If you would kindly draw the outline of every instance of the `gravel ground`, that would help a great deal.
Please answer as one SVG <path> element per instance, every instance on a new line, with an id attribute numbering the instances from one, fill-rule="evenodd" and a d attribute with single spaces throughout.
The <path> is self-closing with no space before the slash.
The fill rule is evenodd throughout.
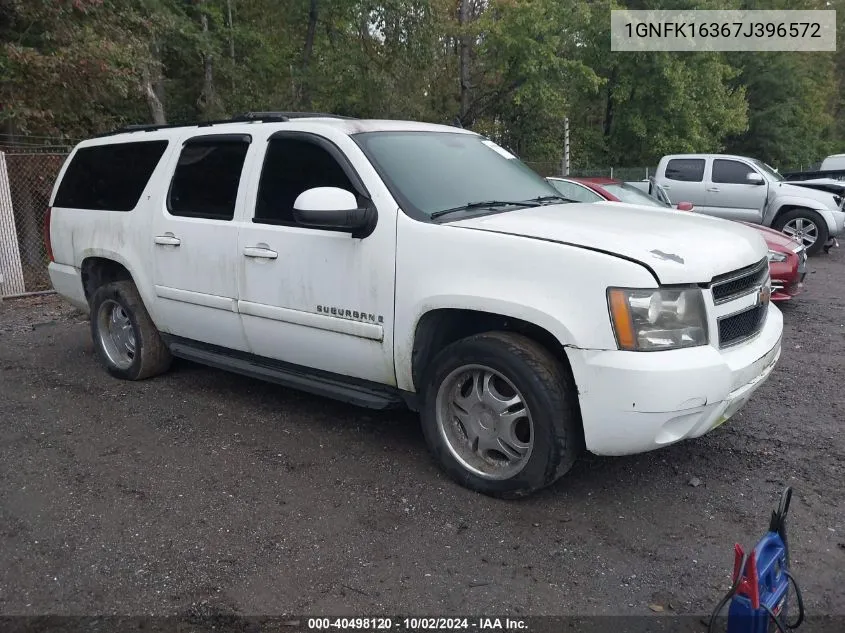
<path id="1" fill-rule="evenodd" d="M 806 293 L 784 310 L 786 326 L 783 355 L 775 372 L 740 414 L 708 436 L 644 455 L 622 458 L 587 458 L 555 486 L 522 502 L 503 502 L 472 493 L 447 481 L 429 458 L 416 418 L 410 413 L 374 413 L 181 361 L 165 376 L 135 384 L 112 379 L 97 365 L 84 316 L 51 296 L 0 302 L 0 615 L 69 614 L 371 614 L 628 615 L 709 612 L 728 585 L 734 541 L 750 546 L 762 535 L 781 489 L 788 483 L 796 489 L 790 516 L 794 567 L 810 613 L 845 616 L 845 439 L 841 387 L 845 333 L 845 248 L 811 260 Z"/>

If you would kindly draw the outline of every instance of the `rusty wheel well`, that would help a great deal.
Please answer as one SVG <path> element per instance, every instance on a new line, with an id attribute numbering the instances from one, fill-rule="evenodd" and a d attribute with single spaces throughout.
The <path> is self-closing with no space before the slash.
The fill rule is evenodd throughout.
<path id="1" fill-rule="evenodd" d="M 449 344 L 466 337 L 490 331 L 506 331 L 517 332 L 534 340 L 551 352 L 563 365 L 567 371 L 572 372 L 564 348 L 555 336 L 543 328 L 527 321 L 492 313 L 463 309 L 437 309 L 423 315 L 416 328 L 412 353 L 412 378 L 416 389 L 421 389 L 425 370 L 437 354 Z"/>
<path id="2" fill-rule="evenodd" d="M 123 265 L 113 260 L 97 257 L 91 257 L 86 259 L 82 262 L 81 271 L 82 280 L 86 298 L 89 302 L 96 289 L 105 284 L 116 281 L 132 280 L 131 274 Z"/>

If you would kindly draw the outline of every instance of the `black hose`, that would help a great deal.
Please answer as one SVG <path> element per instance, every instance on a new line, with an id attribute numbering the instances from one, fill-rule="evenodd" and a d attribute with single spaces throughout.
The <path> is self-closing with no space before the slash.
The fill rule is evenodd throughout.
<path id="1" fill-rule="evenodd" d="M 767 605 L 763 605 L 772 620 L 778 628 L 779 633 L 787 633 L 787 630 L 793 630 L 798 628 L 804 620 L 805 615 L 803 598 L 797 583 L 792 575 L 788 571 L 784 571 L 788 579 L 792 584 L 795 590 L 799 614 L 796 621 L 792 624 L 782 622 L 780 617 L 774 613 Z"/>
<path id="2" fill-rule="evenodd" d="M 713 611 L 708 626 L 708 633 L 715 633 L 714 627 L 716 619 L 721 611 L 725 606 L 736 594 L 739 588 L 747 561 L 748 555 L 743 552 L 737 575 L 728 591 Z"/>
<path id="3" fill-rule="evenodd" d="M 802 623 L 804 621 L 805 613 L 803 598 L 797 582 L 791 574 L 790 572 L 786 571 L 785 572 L 789 580 L 792 584 L 795 590 L 798 609 L 798 616 L 796 622 L 792 624 L 787 623 L 787 629 L 797 629 Z"/>

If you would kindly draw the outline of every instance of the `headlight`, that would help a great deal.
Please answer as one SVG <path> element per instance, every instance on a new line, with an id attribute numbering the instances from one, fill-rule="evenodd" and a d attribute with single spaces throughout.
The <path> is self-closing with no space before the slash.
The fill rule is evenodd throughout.
<path id="1" fill-rule="evenodd" d="M 767 255 L 769 262 L 783 262 L 787 260 L 787 256 L 786 254 L 770 250 L 769 250 Z"/>
<path id="2" fill-rule="evenodd" d="M 708 335 L 706 313 L 701 290 L 696 288 L 676 289 L 642 289 L 608 288 L 608 303 L 614 331 L 619 349 L 631 351 L 661 351 L 708 344 Z"/>

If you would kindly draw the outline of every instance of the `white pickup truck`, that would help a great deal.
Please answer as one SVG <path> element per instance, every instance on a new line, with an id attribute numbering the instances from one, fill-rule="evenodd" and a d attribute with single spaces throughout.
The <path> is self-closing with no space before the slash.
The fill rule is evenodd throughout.
<path id="1" fill-rule="evenodd" d="M 741 156 L 714 154 L 680 154 L 665 156 L 660 160 L 655 177 L 657 184 L 666 189 L 673 200 L 688 201 L 695 205 L 696 212 L 768 226 L 783 232 L 804 245 L 809 255 L 814 255 L 834 244 L 836 238 L 845 232 L 845 215 L 842 196 L 785 182 L 785 177 L 759 160 Z"/>
<path id="2" fill-rule="evenodd" d="M 599 214 L 591 204 L 567 203 L 548 183 L 492 141 L 463 129 L 412 122 L 359 120 L 320 115 L 261 113 L 213 124 L 139 127 L 81 142 L 63 166 L 52 195 L 49 232 L 50 275 L 56 291 L 91 314 L 91 332 L 101 360 L 113 375 L 133 381 L 166 372 L 173 355 L 368 407 L 410 406 L 420 412 L 426 441 L 442 467 L 458 482 L 482 493 L 508 497 L 524 495 L 553 482 L 570 468 L 583 448 L 608 456 L 651 450 L 706 433 L 733 415 L 770 374 L 781 352 L 782 316 L 771 303 L 766 245 L 756 232 L 744 226 L 698 215 L 611 203 Z"/>

